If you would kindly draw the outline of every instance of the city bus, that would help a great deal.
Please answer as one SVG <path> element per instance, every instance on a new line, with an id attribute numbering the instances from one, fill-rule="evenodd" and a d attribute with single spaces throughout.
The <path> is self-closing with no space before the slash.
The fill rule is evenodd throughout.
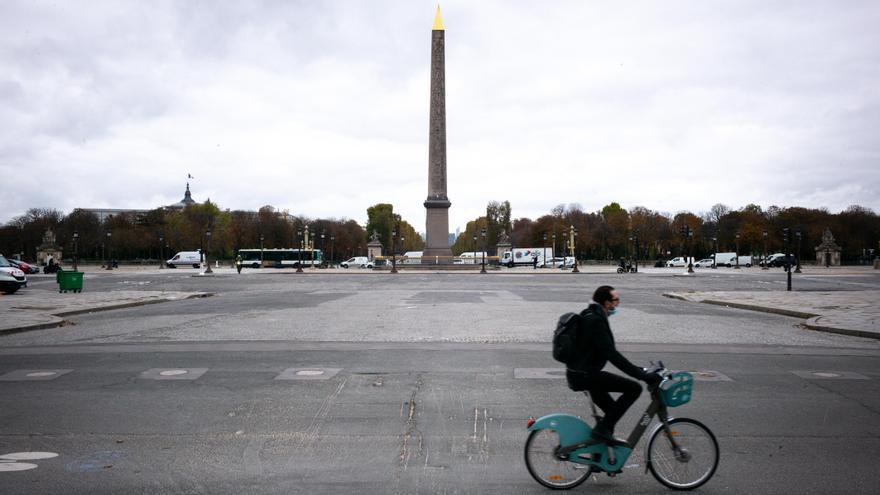
<path id="1" fill-rule="evenodd" d="M 323 265 L 324 262 L 321 249 L 309 250 L 292 249 L 284 248 L 278 249 L 242 249 L 237 252 L 242 257 L 242 267 L 260 268 L 260 266 L 281 268 L 288 267 L 297 267 L 301 260 L 304 267 Z"/>

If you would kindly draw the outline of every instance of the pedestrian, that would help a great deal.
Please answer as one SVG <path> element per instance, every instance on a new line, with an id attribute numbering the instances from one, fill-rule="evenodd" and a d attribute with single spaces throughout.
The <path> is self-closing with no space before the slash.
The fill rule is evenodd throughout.
<path id="1" fill-rule="evenodd" d="M 533 269 L 537 269 L 538 258 L 537 254 L 534 254 L 532 258 Z"/>
<path id="2" fill-rule="evenodd" d="M 235 263 L 237 271 L 240 275 L 242 268 L 242 259 L 240 254 L 238 254 L 235 259 Z"/>
<path id="3" fill-rule="evenodd" d="M 592 433 L 593 437 L 604 442 L 614 443 L 623 441 L 613 437 L 615 425 L 641 394 L 642 386 L 636 381 L 602 370 L 608 361 L 631 377 L 644 381 L 653 386 L 660 383 L 662 377 L 656 373 L 648 373 L 642 368 L 635 366 L 616 349 L 608 318 L 616 313 L 620 302 L 617 291 L 611 286 L 603 285 L 596 289 L 588 307 L 580 313 L 581 319 L 575 343 L 576 357 L 567 367 L 566 375 L 568 384 L 572 390 L 589 392 L 594 403 L 603 411 L 604 415 L 597 423 Z M 616 400 L 611 397 L 610 392 L 622 393 Z"/>

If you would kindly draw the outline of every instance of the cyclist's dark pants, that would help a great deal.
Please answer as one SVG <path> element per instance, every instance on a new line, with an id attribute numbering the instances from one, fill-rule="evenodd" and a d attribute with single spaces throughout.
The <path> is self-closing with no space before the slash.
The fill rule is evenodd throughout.
<path id="1" fill-rule="evenodd" d="M 613 432 L 616 424 L 629 408 L 640 397 L 642 386 L 637 381 L 607 372 L 601 371 L 597 373 L 591 373 L 586 381 L 586 389 L 590 394 L 594 403 L 603 411 L 604 417 L 596 426 L 609 432 Z M 609 392 L 619 392 L 623 394 L 615 400 L 611 396 Z"/>

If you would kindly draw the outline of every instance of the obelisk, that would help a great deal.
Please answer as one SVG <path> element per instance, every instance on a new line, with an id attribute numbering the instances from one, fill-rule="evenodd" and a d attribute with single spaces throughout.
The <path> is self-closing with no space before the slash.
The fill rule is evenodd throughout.
<path id="1" fill-rule="evenodd" d="M 431 57 L 431 72 L 429 126 L 428 195 L 424 205 L 426 209 L 426 242 L 423 254 L 423 262 L 432 263 L 439 257 L 440 262 L 451 263 L 452 254 L 448 239 L 448 210 L 451 204 L 447 196 L 446 155 L 445 75 L 445 32 L 442 21 L 439 5 L 438 5 L 432 30 Z"/>

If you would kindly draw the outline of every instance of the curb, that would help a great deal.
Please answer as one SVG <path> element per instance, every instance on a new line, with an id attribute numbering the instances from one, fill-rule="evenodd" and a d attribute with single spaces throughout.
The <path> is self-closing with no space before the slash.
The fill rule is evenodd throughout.
<path id="1" fill-rule="evenodd" d="M 868 332 L 860 330 L 854 330 L 842 328 L 825 326 L 817 323 L 823 316 L 816 316 L 808 319 L 803 325 L 806 328 L 811 330 L 859 337 L 876 339 L 880 340 L 880 334 L 873 332 Z"/>
<path id="2" fill-rule="evenodd" d="M 176 301 L 180 301 L 190 299 L 211 297 L 217 294 L 208 292 L 202 293 L 191 294 L 185 297 L 173 299 L 165 298 L 141 301 L 130 302 L 112 305 L 93 307 L 55 313 L 48 315 L 58 321 L 53 321 L 28 325 L 0 329 L 0 335 L 3 335 L 43 329 L 60 327 L 70 324 L 70 322 L 61 317 L 83 314 L 148 305 Z"/>
<path id="3" fill-rule="evenodd" d="M 696 301 L 675 293 L 663 293 L 664 297 L 690 302 L 695 302 L 734 308 L 801 318 L 806 320 L 802 325 L 803 327 L 811 330 L 867 338 L 880 339 L 880 333 L 827 326 L 817 323 L 824 316 L 815 314 L 777 308 L 707 299 Z"/>

